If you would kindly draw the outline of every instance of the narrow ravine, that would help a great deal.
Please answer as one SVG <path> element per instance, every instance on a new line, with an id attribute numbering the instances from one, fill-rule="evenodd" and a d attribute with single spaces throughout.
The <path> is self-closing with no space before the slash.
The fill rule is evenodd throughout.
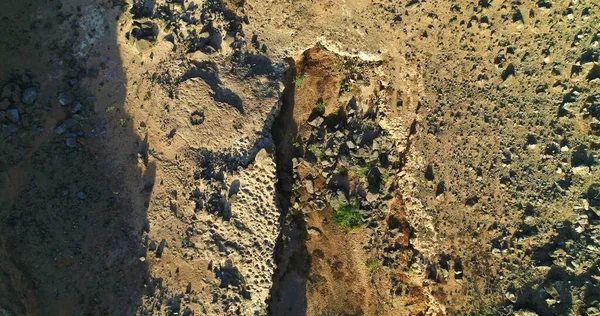
<path id="1" fill-rule="evenodd" d="M 285 77 L 285 86 L 280 112 L 273 126 L 272 133 L 275 145 L 278 181 L 277 190 L 281 214 L 280 223 L 282 228 L 275 253 L 278 269 L 274 275 L 269 310 L 270 315 L 319 315 L 329 310 L 336 314 L 372 314 L 377 307 L 374 288 L 371 282 L 371 274 L 382 264 L 377 254 L 373 252 L 372 231 L 365 229 L 380 221 L 389 163 L 387 159 L 391 144 L 380 139 L 382 132 L 377 123 L 380 83 L 370 80 L 374 74 L 370 69 L 373 65 L 356 58 L 340 56 L 318 45 L 289 61 L 289 70 Z"/>
<path id="2" fill-rule="evenodd" d="M 291 213 L 291 201 L 294 176 L 293 164 L 292 159 L 298 154 L 297 149 L 294 145 L 297 137 L 298 127 L 294 120 L 295 88 L 296 67 L 294 59 L 288 58 L 289 67 L 284 78 L 285 89 L 282 96 L 280 112 L 275 121 L 272 130 L 272 135 L 276 148 L 276 160 L 278 181 L 276 187 L 279 206 L 281 213 L 280 220 L 281 232 L 276 244 L 275 257 L 277 268 L 273 277 L 273 284 L 268 312 L 272 315 L 305 315 L 307 302 L 306 295 L 306 281 L 310 266 L 309 257 L 306 250 L 305 239 L 306 230 L 302 213 Z"/>

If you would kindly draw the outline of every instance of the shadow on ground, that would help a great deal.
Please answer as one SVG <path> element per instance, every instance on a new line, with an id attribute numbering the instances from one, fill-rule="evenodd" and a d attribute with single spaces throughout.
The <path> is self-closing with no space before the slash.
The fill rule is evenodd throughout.
<path id="1" fill-rule="evenodd" d="M 277 186 L 278 199 L 281 212 L 281 224 L 282 230 L 275 249 L 275 256 L 278 267 L 273 278 L 273 286 L 271 290 L 271 300 L 269 304 L 269 314 L 274 315 L 306 315 L 307 307 L 306 287 L 308 275 L 310 271 L 310 258 L 305 243 L 306 231 L 303 213 L 291 214 L 291 207 L 294 169 L 292 159 L 298 155 L 296 145 L 298 135 L 298 127 L 294 119 L 295 92 L 294 81 L 296 74 L 294 59 L 288 60 L 289 68 L 285 76 L 285 89 L 283 93 L 281 109 L 273 125 L 273 138 L 276 148 L 276 157 L 278 181 Z"/>
<path id="2" fill-rule="evenodd" d="M 118 14 L 122 9 L 121 1 L 39 1 L 28 0 L 3 4 L 0 13 L 0 59 L 0 89 L 10 84 L 14 91 L 2 92 L 1 101 L 8 99 L 8 111 L 0 110 L 0 266 L 0 314 L 29 315 L 133 315 L 141 303 L 144 285 L 148 278 L 147 265 L 141 258 L 147 252 L 140 237 L 148 227 L 146 213 L 155 175 L 155 166 L 139 161 L 138 156 L 146 150 L 144 143 L 135 133 L 123 108 L 126 96 L 126 79 L 122 69 L 116 35 Z M 29 87 L 34 87 L 40 92 L 35 103 L 27 106 L 19 96 Z M 59 92 L 71 93 L 74 100 L 65 106 L 59 104 Z M 75 54 L 83 39 L 88 41 L 89 49 L 84 56 Z M 14 108 L 21 114 L 17 121 L 7 119 L 6 113 Z M 77 100 L 82 103 L 82 108 L 76 111 Z M 54 130 L 66 124 L 66 131 Z M 100 22 L 100 28 L 90 24 Z"/>

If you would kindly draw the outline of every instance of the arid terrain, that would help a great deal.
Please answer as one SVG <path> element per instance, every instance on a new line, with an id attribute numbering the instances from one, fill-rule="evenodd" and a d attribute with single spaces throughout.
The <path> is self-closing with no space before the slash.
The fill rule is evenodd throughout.
<path id="1" fill-rule="evenodd" d="M 593 0 L 312 0 L 197 0 L 0 0 L 0 316 L 50 315 L 600 315 L 600 2 Z"/>

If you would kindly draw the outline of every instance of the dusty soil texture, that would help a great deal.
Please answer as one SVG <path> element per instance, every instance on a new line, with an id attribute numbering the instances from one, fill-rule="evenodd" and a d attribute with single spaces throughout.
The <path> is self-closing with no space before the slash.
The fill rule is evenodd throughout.
<path id="1" fill-rule="evenodd" d="M 253 0 L 4 0 L 0 5 L 0 315 L 600 315 L 600 2 L 593 0 L 452 0 L 257 1 Z"/>

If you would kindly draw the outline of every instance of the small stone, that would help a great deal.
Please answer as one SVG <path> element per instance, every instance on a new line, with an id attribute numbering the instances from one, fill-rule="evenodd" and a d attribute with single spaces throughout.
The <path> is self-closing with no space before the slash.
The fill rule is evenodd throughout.
<path id="1" fill-rule="evenodd" d="M 326 205 L 324 201 L 320 200 L 316 200 L 314 203 L 316 209 L 318 210 L 322 210 L 324 209 Z"/>
<path id="2" fill-rule="evenodd" d="M 324 120 L 323 118 L 319 116 L 320 117 L 315 118 L 313 121 L 309 122 L 309 125 L 316 128 L 320 127 L 323 124 Z"/>
<path id="3" fill-rule="evenodd" d="M 347 145 L 350 150 L 351 148 L 351 150 L 356 148 L 355 144 L 351 141 L 347 141 L 346 144 Z"/>
<path id="4" fill-rule="evenodd" d="M 515 294 L 510 292 L 506 292 L 505 295 L 506 298 L 510 301 L 514 303 L 516 302 L 516 298 Z"/>
<path id="5" fill-rule="evenodd" d="M 205 119 L 205 116 L 203 111 L 194 111 L 191 116 L 190 120 L 192 125 L 199 125 L 203 123 Z"/>
<path id="6" fill-rule="evenodd" d="M 322 232 L 321 231 L 321 230 L 316 227 L 312 227 L 312 226 L 307 229 L 308 234 L 312 235 L 313 236 L 320 236 Z"/>
<path id="7" fill-rule="evenodd" d="M 80 191 L 79 190 L 76 195 L 78 199 L 83 200 L 86 198 L 86 194 L 84 192 Z"/>
<path id="8" fill-rule="evenodd" d="M 35 102 L 38 96 L 38 92 L 37 88 L 33 87 L 31 87 L 24 90 L 22 96 L 22 102 L 26 104 L 27 105 L 33 105 Z"/>
<path id="9" fill-rule="evenodd" d="M 571 170 L 574 175 L 583 176 L 588 175 L 590 172 L 590 168 L 587 166 L 579 166 L 577 167 L 573 167 Z"/>
<path id="10" fill-rule="evenodd" d="M 20 119 L 19 112 L 17 109 L 9 109 L 7 112 L 8 118 L 14 123 L 20 122 L 19 121 Z"/>
<path id="11" fill-rule="evenodd" d="M 55 130 L 55 133 L 59 135 L 60 135 L 66 132 L 67 130 L 67 126 L 66 128 L 65 124 L 63 124 L 59 125 Z"/>
<path id="12" fill-rule="evenodd" d="M 60 92 L 58 99 L 59 103 L 64 106 L 71 104 L 74 100 L 74 95 L 70 92 Z"/>
<path id="13" fill-rule="evenodd" d="M 304 185 L 308 193 L 313 194 L 314 192 L 313 182 L 310 180 L 305 180 L 304 183 Z"/>
<path id="14" fill-rule="evenodd" d="M 368 192 L 366 196 L 366 198 L 367 202 L 371 203 L 375 201 L 379 198 L 379 194 Z"/>
<path id="15" fill-rule="evenodd" d="M 80 111 L 83 107 L 83 105 L 79 102 L 77 102 L 72 108 L 72 113 L 74 114 Z"/>
<path id="16" fill-rule="evenodd" d="M 67 138 L 66 141 L 66 145 L 70 148 L 75 148 L 77 147 L 77 143 L 76 138 Z"/>

